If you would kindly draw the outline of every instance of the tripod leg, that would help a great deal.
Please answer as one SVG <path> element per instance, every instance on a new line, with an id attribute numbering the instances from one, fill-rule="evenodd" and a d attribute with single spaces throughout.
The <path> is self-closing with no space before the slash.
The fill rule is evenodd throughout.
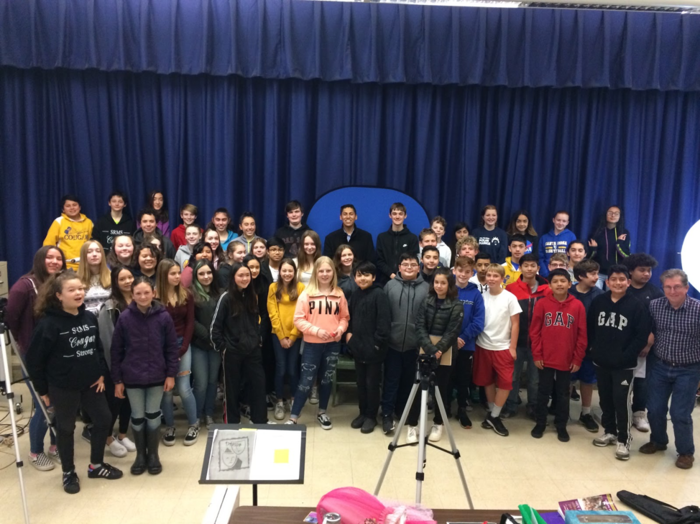
<path id="1" fill-rule="evenodd" d="M 419 420 L 419 439 L 418 446 L 419 446 L 417 463 L 416 484 L 416 496 L 415 501 L 417 504 L 421 504 L 422 492 L 422 483 L 424 479 L 424 469 L 426 454 L 426 441 L 427 443 L 426 430 L 427 407 L 428 401 L 428 390 L 427 383 L 425 388 L 421 388 L 421 404 Z"/>

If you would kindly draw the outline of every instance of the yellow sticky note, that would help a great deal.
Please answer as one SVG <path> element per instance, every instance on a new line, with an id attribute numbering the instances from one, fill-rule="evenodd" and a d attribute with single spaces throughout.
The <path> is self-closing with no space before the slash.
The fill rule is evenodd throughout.
<path id="1" fill-rule="evenodd" d="M 278 449 L 274 451 L 274 464 L 289 464 L 289 449 Z"/>

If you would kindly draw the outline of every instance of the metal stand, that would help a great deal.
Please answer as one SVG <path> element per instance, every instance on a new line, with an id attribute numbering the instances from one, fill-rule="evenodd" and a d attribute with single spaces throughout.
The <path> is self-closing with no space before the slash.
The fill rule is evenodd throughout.
<path id="1" fill-rule="evenodd" d="M 0 346 L 2 363 L 6 379 L 5 386 L 6 396 L 9 403 L 9 412 L 11 420 L 13 444 L 15 452 L 15 458 L 19 479 L 20 488 L 24 514 L 25 523 L 30 524 L 29 516 L 22 470 L 23 463 L 20 457 L 17 428 L 14 406 L 13 404 L 14 394 L 12 391 L 11 378 L 6 349 L 5 336 L 5 325 L 0 322 Z"/>
<path id="2" fill-rule="evenodd" d="M 425 355 L 418 355 L 416 378 L 393 439 L 388 448 L 388 453 L 381 474 L 374 492 L 374 496 L 378 495 L 392 458 L 394 450 L 401 447 L 411 446 L 415 444 L 397 444 L 419 388 L 421 392 L 421 404 L 419 420 L 419 428 L 418 453 L 416 479 L 416 493 L 415 502 L 420 505 L 422 493 L 422 485 L 424 478 L 424 470 L 426 463 L 426 445 L 452 455 L 455 459 L 456 465 L 470 510 L 474 507 L 464 473 L 460 461 L 460 453 L 457 448 L 440 393 L 439 388 L 435 388 L 435 399 L 450 441 L 451 450 L 444 449 L 429 442 L 426 434 L 428 395 L 429 388 L 435 382 L 435 370 L 438 365 L 436 358 Z"/>

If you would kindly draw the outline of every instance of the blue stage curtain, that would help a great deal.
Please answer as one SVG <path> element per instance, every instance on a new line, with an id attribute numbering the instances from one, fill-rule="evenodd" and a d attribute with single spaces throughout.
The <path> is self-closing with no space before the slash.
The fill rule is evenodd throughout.
<path id="1" fill-rule="evenodd" d="M 235 216 L 249 208 L 257 213 L 260 233 L 270 234 L 285 220 L 284 203 L 295 197 L 309 205 L 327 191 L 352 184 L 395 188 L 414 196 L 432 214 L 444 214 L 450 223 L 464 219 L 475 225 L 482 205 L 493 202 L 501 211 L 501 223 L 518 207 L 530 209 L 537 231 L 544 234 L 551 226 L 551 214 L 560 207 L 571 210 L 573 232 L 586 236 L 610 202 L 623 206 L 634 250 L 651 252 L 665 268 L 679 265 L 677 254 L 686 231 L 700 215 L 697 174 L 700 170 L 700 93 L 593 89 L 473 87 L 254 79 L 138 73 L 0 68 L 0 163 L 3 204 L 0 208 L 0 250 L 9 260 L 12 281 L 31 266 L 31 258 L 58 212 L 60 194 L 74 192 L 82 196 L 84 212 L 94 220 L 107 210 L 107 194 L 120 188 L 131 196 L 130 211 L 136 213 L 149 189 L 162 187 L 168 198 L 171 215 L 176 223 L 179 206 L 188 201 L 200 206 L 200 222 L 206 222 L 216 207 L 227 206 Z"/>
<path id="2" fill-rule="evenodd" d="M 0 6 L 0 65 L 28 68 L 94 69 L 117 71 L 225 75 L 236 74 L 246 77 L 346 80 L 356 82 L 453 84 L 519 87 L 595 87 L 700 91 L 700 16 L 664 13 L 581 10 L 465 8 L 283 0 L 193 0 L 181 1 L 141 0 L 4 0 Z"/>

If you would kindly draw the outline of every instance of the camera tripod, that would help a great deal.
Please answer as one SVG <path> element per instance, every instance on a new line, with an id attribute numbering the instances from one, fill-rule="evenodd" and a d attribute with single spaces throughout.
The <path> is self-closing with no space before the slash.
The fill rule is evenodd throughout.
<path id="1" fill-rule="evenodd" d="M 422 494 L 422 485 L 424 478 L 424 470 L 426 463 L 426 447 L 430 446 L 451 455 L 455 458 L 456 464 L 468 504 L 470 510 L 474 507 L 464 473 L 460 461 L 460 453 L 456 446 L 451 428 L 440 393 L 439 388 L 435 388 L 435 399 L 450 441 L 451 450 L 444 449 L 429 442 L 426 434 L 428 395 L 430 386 L 434 386 L 435 378 L 435 370 L 439 364 L 436 358 L 422 354 L 418 356 L 416 378 L 393 439 L 388 448 L 388 453 L 374 493 L 377 497 L 396 448 L 414 445 L 410 444 L 398 445 L 398 442 L 419 388 L 421 392 L 421 403 L 419 421 L 418 453 L 416 477 L 416 493 L 415 502 L 420 505 Z"/>

